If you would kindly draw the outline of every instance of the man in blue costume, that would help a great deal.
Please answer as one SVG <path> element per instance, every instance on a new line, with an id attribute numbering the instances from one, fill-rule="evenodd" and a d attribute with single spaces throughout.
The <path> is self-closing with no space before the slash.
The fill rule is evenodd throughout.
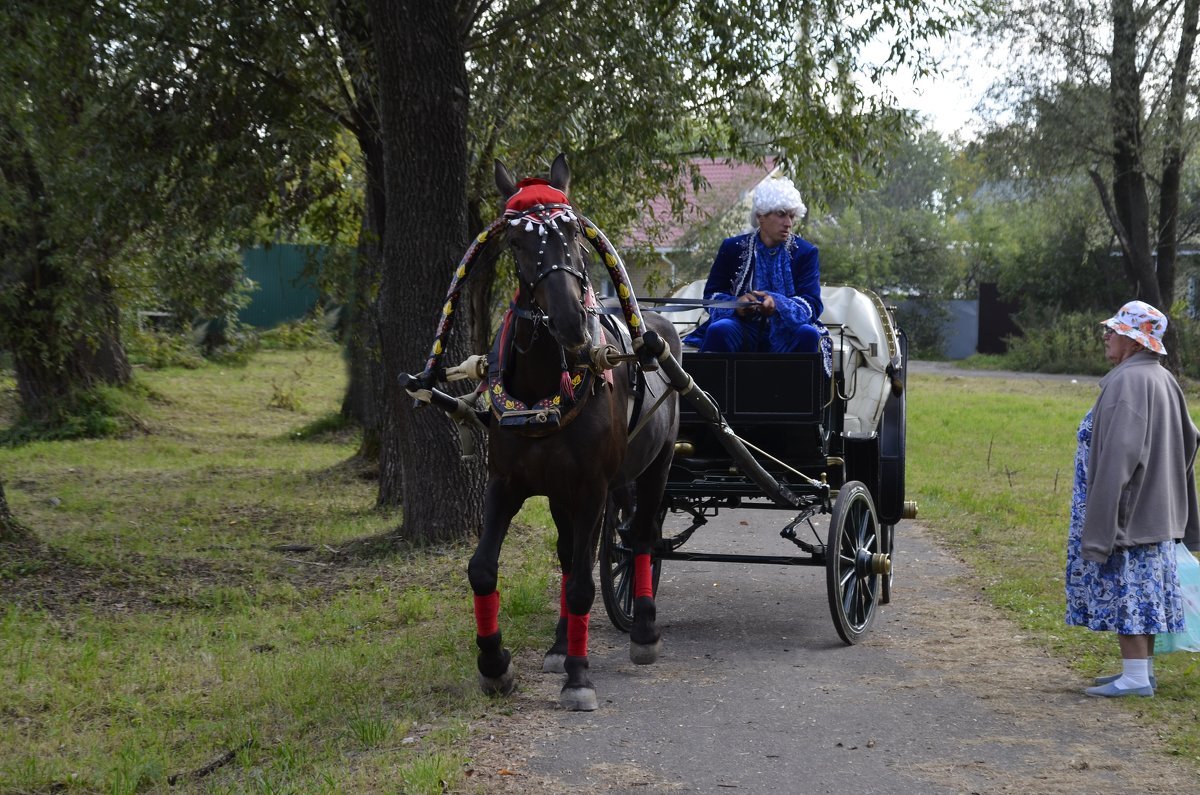
<path id="1" fill-rule="evenodd" d="M 820 289 L 818 251 L 814 245 L 792 233 L 793 223 L 807 211 L 799 193 L 789 178 L 766 179 L 754 192 L 750 221 L 755 231 L 723 240 L 703 292 L 706 299 L 736 301 L 738 307 L 710 307 L 710 319 L 685 340 L 700 347 L 701 352 L 817 352 L 823 332 L 818 320 L 823 308 Z"/>

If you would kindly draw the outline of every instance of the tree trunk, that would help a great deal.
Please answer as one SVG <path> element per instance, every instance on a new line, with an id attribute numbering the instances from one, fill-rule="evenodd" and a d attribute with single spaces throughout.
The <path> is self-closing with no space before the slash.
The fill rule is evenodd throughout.
<path id="1" fill-rule="evenodd" d="M 0 161 L 19 212 L 16 223 L 0 224 L 0 250 L 5 258 L 0 264 L 0 285 L 17 299 L 7 302 L 0 318 L 0 347 L 7 347 L 12 355 L 22 415 L 38 422 L 52 421 L 81 393 L 100 385 L 125 385 L 133 375 L 121 342 L 119 316 L 112 284 L 100 269 L 72 261 L 71 266 L 82 269 L 78 274 L 64 272 L 63 253 L 48 242 L 50 225 L 45 186 L 33 156 L 17 129 L 0 118 L 4 146 L 0 153 Z"/>
<path id="2" fill-rule="evenodd" d="M 1127 245 L 1124 254 L 1128 262 L 1128 269 L 1136 275 L 1136 283 L 1132 285 L 1135 296 L 1160 307 L 1161 299 L 1150 242 L 1150 219 L 1145 170 L 1141 149 L 1142 106 L 1141 89 L 1142 76 L 1137 67 L 1137 48 L 1140 29 L 1132 0 L 1114 0 L 1112 7 L 1113 25 L 1112 55 L 1110 65 L 1110 88 L 1113 137 L 1113 198 L 1117 217 L 1125 230 Z"/>
<path id="3" fill-rule="evenodd" d="M 338 0 L 330 6 L 331 20 L 336 31 L 342 60 L 351 84 L 349 115 L 364 163 L 365 203 L 359 237 L 346 337 L 348 384 L 342 407 L 342 415 L 356 422 L 362 428 L 363 438 L 357 457 L 374 463 L 378 458 L 383 393 L 377 384 L 380 358 L 377 307 L 386 207 L 384 188 L 383 153 L 377 108 L 378 66 L 373 56 L 373 34 L 366 10 L 361 3 Z"/>
<path id="4" fill-rule="evenodd" d="M 0 543 L 16 543 L 28 541 L 31 537 L 30 532 L 16 521 L 12 515 L 8 506 L 2 480 L 0 482 Z"/>
<path id="5" fill-rule="evenodd" d="M 14 326 L 36 329 L 36 334 L 25 338 L 27 344 L 15 343 L 11 350 L 22 412 L 25 417 L 40 422 L 56 420 L 62 407 L 69 407 L 79 395 L 101 385 L 123 386 L 132 379 L 132 370 L 121 341 L 118 310 L 112 292 L 101 286 L 94 287 L 76 312 L 60 309 L 53 297 L 60 294 L 56 286 L 64 280 L 55 267 L 42 265 L 26 282 L 27 294 L 34 297 L 10 320 Z M 82 328 L 91 329 L 87 337 L 80 334 Z"/>
<path id="6" fill-rule="evenodd" d="M 1179 45 L 1170 75 L 1170 85 L 1164 120 L 1164 149 L 1162 154 L 1158 218 L 1157 264 L 1159 288 L 1166 304 L 1173 303 L 1178 243 L 1178 218 L 1181 177 L 1186 157 L 1184 138 L 1186 134 L 1186 112 L 1188 97 L 1188 86 L 1197 33 L 1197 24 L 1200 19 L 1200 0 L 1186 0 L 1184 4 Z"/>
<path id="7" fill-rule="evenodd" d="M 463 44 L 453 0 L 430 2 L 371 0 L 369 6 L 379 67 L 380 113 L 387 203 L 378 309 L 381 352 L 380 384 L 386 395 L 382 420 L 379 503 L 386 505 L 403 504 L 403 537 L 422 542 L 465 539 L 479 529 L 484 466 L 461 462 L 457 430 L 444 414 L 433 408 L 414 409 L 410 398 L 398 385 L 398 374 L 423 370 L 450 279 L 468 243 L 466 209 L 468 85 Z M 446 361 L 456 365 L 468 350 L 464 334 L 470 328 L 469 307 L 462 305 Z"/>
<path id="8" fill-rule="evenodd" d="M 358 244 L 347 337 L 348 385 L 342 408 L 343 415 L 356 421 L 362 429 L 362 441 L 357 456 L 364 460 L 377 461 L 385 394 L 379 383 L 381 358 L 378 308 L 378 298 L 382 267 L 382 237 L 384 229 L 383 165 L 382 146 L 377 134 L 377 122 L 373 122 L 359 137 L 360 148 L 363 152 L 367 185 L 363 220 Z"/>

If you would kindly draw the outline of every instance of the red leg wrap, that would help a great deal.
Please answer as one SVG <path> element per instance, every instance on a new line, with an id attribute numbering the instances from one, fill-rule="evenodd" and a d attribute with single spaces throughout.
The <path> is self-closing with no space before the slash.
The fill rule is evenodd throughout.
<path id="1" fill-rule="evenodd" d="M 653 585 L 651 559 L 650 554 L 637 554 L 634 559 L 634 598 L 653 597 Z"/>
<path id="2" fill-rule="evenodd" d="M 581 657 L 587 657 L 589 614 L 578 615 L 569 613 L 567 626 L 568 648 L 567 652 L 568 656 Z"/>
<path id="3" fill-rule="evenodd" d="M 568 613 L 566 592 L 567 586 L 567 574 L 562 575 L 560 594 L 560 617 L 567 617 Z"/>
<path id="4" fill-rule="evenodd" d="M 477 628 L 477 634 L 481 637 L 486 637 L 498 633 L 498 616 L 500 604 L 499 592 L 497 591 L 485 596 L 474 596 L 474 605 Z"/>

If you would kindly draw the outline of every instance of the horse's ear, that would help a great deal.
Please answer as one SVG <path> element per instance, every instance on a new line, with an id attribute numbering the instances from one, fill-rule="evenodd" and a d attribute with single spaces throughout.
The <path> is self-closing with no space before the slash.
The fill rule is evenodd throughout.
<path id="1" fill-rule="evenodd" d="M 570 169 L 564 153 L 560 153 L 553 162 L 550 172 L 550 183 L 565 194 L 569 193 L 570 173 Z"/>
<path id="2" fill-rule="evenodd" d="M 495 163 L 495 178 L 496 184 L 503 199 L 507 201 L 511 196 L 517 192 L 516 184 L 508 170 L 500 160 L 496 158 Z"/>

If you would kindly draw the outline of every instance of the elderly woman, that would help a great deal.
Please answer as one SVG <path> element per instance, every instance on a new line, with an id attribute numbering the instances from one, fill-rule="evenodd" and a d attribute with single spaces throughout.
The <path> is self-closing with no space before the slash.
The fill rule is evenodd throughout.
<path id="1" fill-rule="evenodd" d="M 699 346 L 702 352 L 817 352 L 823 330 L 817 320 L 822 311 L 818 251 L 814 245 L 792 233 L 793 225 L 807 210 L 790 178 L 767 179 L 755 189 L 750 217 L 754 231 L 724 240 L 714 261 L 704 291 L 705 299 L 738 303 L 736 307 L 711 307 L 709 320 L 686 339 L 687 343 Z"/>
<path id="2" fill-rule="evenodd" d="M 1161 339 L 1169 321 L 1160 311 L 1142 301 L 1131 301 L 1102 323 L 1106 357 L 1115 367 L 1100 381 L 1101 393 L 1079 427 L 1075 483 L 1067 549 L 1066 588 L 1068 624 L 1117 633 L 1123 665 L 1122 673 L 1098 678 L 1085 692 L 1093 697 L 1152 696 L 1156 685 L 1152 669 L 1155 634 L 1182 631 L 1184 616 L 1172 545 L 1181 539 L 1192 550 L 1200 548 L 1200 520 L 1193 467 L 1200 435 L 1189 416 L 1181 388 L 1159 361 L 1166 352 Z"/>

